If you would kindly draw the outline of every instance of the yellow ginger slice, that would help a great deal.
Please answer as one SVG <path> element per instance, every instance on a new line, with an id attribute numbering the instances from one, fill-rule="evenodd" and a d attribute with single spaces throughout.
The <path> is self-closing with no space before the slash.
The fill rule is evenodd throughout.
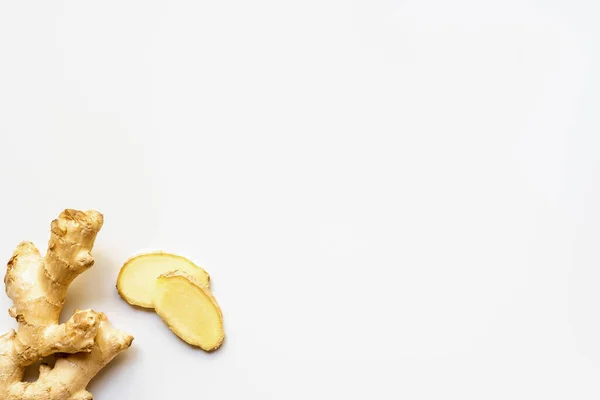
<path id="1" fill-rule="evenodd" d="M 160 276 L 157 280 L 153 295 L 154 308 L 157 313 L 175 334 L 190 345 L 197 346 L 206 351 L 213 351 L 220 347 L 225 337 L 222 314 L 219 305 L 208 287 L 198 284 L 194 277 L 183 271 L 173 271 Z"/>
<path id="2" fill-rule="evenodd" d="M 121 297 L 130 304 L 146 308 L 153 308 L 153 295 L 158 277 L 171 271 L 178 270 L 184 272 L 193 277 L 195 282 L 202 287 L 209 288 L 210 284 L 210 279 L 209 275 L 203 268 L 196 266 L 193 262 L 186 258 L 178 255 L 162 252 L 153 252 L 139 255 L 129 259 L 121 268 L 117 281 L 117 290 Z"/>

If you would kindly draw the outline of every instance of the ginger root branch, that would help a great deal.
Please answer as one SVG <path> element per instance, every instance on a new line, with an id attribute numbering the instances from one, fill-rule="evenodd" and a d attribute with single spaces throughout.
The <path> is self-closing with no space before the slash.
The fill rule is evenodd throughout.
<path id="1" fill-rule="evenodd" d="M 79 400 L 92 399 L 91 394 L 85 390 L 91 379 L 112 359 L 131 345 L 133 337 L 111 327 L 105 315 L 91 310 L 77 310 L 65 324 L 58 323 L 68 287 L 76 277 L 92 266 L 94 262 L 91 253 L 96 237 L 103 224 L 103 215 L 95 211 L 82 211 L 66 209 L 51 225 L 51 234 L 46 254 L 44 258 L 31 242 L 21 242 L 8 263 L 5 278 L 6 294 L 14 302 L 8 313 L 17 320 L 18 328 L 0 337 L 0 400 Z M 45 357 L 57 353 L 65 354 L 52 368 L 45 365 L 40 366 L 40 376 L 36 382 L 22 382 L 25 368 Z"/>

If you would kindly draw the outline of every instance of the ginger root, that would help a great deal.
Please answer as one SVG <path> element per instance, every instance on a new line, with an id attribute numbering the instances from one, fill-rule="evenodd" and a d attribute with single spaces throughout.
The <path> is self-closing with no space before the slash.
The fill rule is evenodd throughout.
<path id="1" fill-rule="evenodd" d="M 196 282 L 200 285 L 206 287 L 210 287 L 210 276 L 203 268 L 196 266 L 193 262 L 186 258 L 178 255 L 162 252 L 153 252 L 138 255 L 127 260 L 121 269 L 117 281 L 117 290 L 121 297 L 130 304 L 146 308 L 154 308 L 152 296 L 156 283 L 157 278 L 161 275 L 174 270 L 180 270 L 194 277 Z"/>
<path id="2" fill-rule="evenodd" d="M 117 289 L 121 297 L 130 304 L 147 308 L 153 308 L 161 318 L 174 333 L 187 343 L 201 348 L 206 351 L 213 351 L 220 347 L 224 340 L 223 318 L 221 310 L 210 288 L 210 275 L 202 268 L 197 266 L 187 258 L 172 254 L 159 252 L 137 255 L 124 263 L 117 280 Z"/>
<path id="3" fill-rule="evenodd" d="M 167 325 L 176 335 L 189 344 L 197 346 L 206 351 L 213 351 L 220 347 L 225 337 L 223 327 L 222 314 L 217 302 L 209 289 L 195 282 L 194 277 L 182 271 L 173 271 L 158 277 L 153 296 L 153 300 L 155 311 Z"/>
<path id="4" fill-rule="evenodd" d="M 18 246 L 9 262 L 4 280 L 8 297 L 12 299 L 13 304 L 8 313 L 18 321 L 18 328 L 0 337 L 0 400 L 89 400 L 94 397 L 85 389 L 93 377 L 117 355 L 131 346 L 133 337 L 111 327 L 105 315 L 91 310 L 76 310 L 73 316 L 64 324 L 58 324 L 68 287 L 77 276 L 92 266 L 94 262 L 91 253 L 96 237 L 103 224 L 103 215 L 95 211 L 81 211 L 66 209 L 51 225 L 51 234 L 46 255 L 42 257 L 36 247 L 31 242 L 23 242 Z M 21 382 L 26 368 L 45 357 L 54 354 L 58 357 L 53 368 L 41 364 L 39 378 L 34 382 Z"/>

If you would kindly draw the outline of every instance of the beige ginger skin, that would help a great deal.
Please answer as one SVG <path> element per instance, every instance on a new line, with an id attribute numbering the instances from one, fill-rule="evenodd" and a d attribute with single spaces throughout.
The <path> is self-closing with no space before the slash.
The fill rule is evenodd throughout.
<path id="1" fill-rule="evenodd" d="M 6 293 L 14 305 L 8 313 L 17 320 L 18 328 L 0 337 L 0 400 L 90 400 L 94 397 L 86 390 L 87 385 L 96 374 L 117 355 L 131 346 L 133 337 L 111 327 L 105 315 L 91 310 L 76 310 L 73 316 L 64 324 L 58 324 L 68 287 L 77 276 L 92 266 L 94 262 L 91 252 L 96 236 L 103 224 L 103 215 L 95 211 L 80 211 L 66 209 L 51 225 L 51 235 L 46 253 L 44 258 L 31 242 L 23 242 L 18 246 L 8 264 L 5 279 Z M 58 358 L 53 369 L 43 364 L 40 368 L 40 376 L 36 382 L 21 382 L 26 368 L 45 357 L 57 353 Z"/>

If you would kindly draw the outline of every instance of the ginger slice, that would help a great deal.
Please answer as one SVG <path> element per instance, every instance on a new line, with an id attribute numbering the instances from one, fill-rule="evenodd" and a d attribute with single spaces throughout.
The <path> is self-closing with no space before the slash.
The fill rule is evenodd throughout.
<path id="1" fill-rule="evenodd" d="M 197 346 L 206 351 L 213 351 L 220 347 L 224 340 L 224 335 L 222 312 L 216 300 L 208 287 L 198 284 L 194 277 L 183 271 L 172 271 L 159 277 L 156 282 L 153 298 L 154 309 L 157 313 L 175 334 L 190 345 Z"/>
<path id="2" fill-rule="evenodd" d="M 209 288 L 210 284 L 210 276 L 203 268 L 196 266 L 193 262 L 186 258 L 178 255 L 162 252 L 153 252 L 139 255 L 128 260 L 121 268 L 117 281 L 117 290 L 121 297 L 130 304 L 146 308 L 153 308 L 153 294 L 158 277 L 170 271 L 179 270 L 193 277 L 195 282 L 202 287 Z"/>

